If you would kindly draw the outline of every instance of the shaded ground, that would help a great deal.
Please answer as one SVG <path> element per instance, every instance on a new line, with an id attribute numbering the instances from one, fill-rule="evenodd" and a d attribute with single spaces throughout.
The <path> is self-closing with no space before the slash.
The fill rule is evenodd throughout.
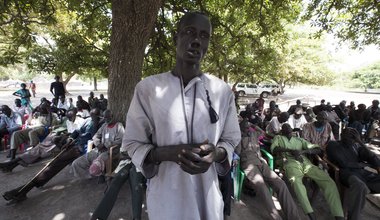
<path id="1" fill-rule="evenodd" d="M 3 198 L 0 199 L 0 220 L 6 220 L 84 220 L 88 219 L 101 199 L 106 186 L 105 184 L 98 184 L 97 179 L 83 180 L 74 180 L 67 167 L 43 187 L 39 189 L 34 188 L 28 195 L 28 199 L 16 205 L 8 206 Z M 243 194 L 241 202 L 233 204 L 232 215 L 228 220 L 269 219 L 265 209 L 258 199 L 249 195 Z M 31 178 L 45 165 L 48 160 L 45 160 L 27 167 L 17 167 L 13 173 L 0 173 L 0 192 L 2 193 L 25 183 Z M 116 203 L 109 218 L 111 220 L 116 220 L 131 219 L 131 200 L 128 183 L 126 183 L 120 193 Z M 330 216 L 328 208 L 321 193 L 320 193 L 312 203 L 319 220 L 327 220 L 334 219 Z M 365 208 L 363 219 L 370 220 L 379 219 L 380 213 L 380 209 L 375 206 L 371 203 L 367 202 Z M 0 160 L 5 160 L 5 153 L 0 153 Z M 301 208 L 298 209 L 301 214 L 301 218 L 307 220 L 306 216 L 302 214 Z M 144 208 L 143 219 L 148 219 Z"/>

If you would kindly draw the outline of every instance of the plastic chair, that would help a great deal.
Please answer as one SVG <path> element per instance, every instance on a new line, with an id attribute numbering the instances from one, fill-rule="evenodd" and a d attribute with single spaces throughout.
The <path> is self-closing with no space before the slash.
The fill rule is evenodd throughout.
<path id="1" fill-rule="evenodd" d="M 244 172 L 241 170 L 240 165 L 240 158 L 239 158 L 236 166 L 233 167 L 233 172 L 232 172 L 234 183 L 234 197 L 236 201 L 240 201 L 242 191 L 244 180 L 246 176 Z M 270 153 L 263 149 L 261 149 L 261 151 L 267 159 L 270 169 L 273 170 L 274 168 L 274 161 L 273 157 Z M 272 190 L 270 187 L 269 189 L 271 192 L 272 194 Z"/>

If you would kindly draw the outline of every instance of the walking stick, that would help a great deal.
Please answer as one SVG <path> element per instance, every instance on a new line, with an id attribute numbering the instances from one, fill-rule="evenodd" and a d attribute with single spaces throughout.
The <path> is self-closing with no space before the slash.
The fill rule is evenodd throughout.
<path id="1" fill-rule="evenodd" d="M 24 190 L 27 185 L 31 184 L 36 177 L 40 174 L 53 162 L 62 154 L 68 150 L 70 145 L 74 143 L 75 140 L 71 138 L 68 138 L 68 142 L 61 147 L 61 149 L 62 149 L 60 153 L 56 155 L 53 159 L 44 166 L 32 179 L 20 189 L 16 192 L 19 193 L 23 190 Z"/>

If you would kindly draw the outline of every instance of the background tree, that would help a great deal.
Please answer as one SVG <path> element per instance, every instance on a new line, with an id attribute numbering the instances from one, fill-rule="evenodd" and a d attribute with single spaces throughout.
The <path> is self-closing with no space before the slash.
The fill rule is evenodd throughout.
<path id="1" fill-rule="evenodd" d="M 362 87 L 366 92 L 368 88 L 369 89 L 375 89 L 380 88 L 380 62 L 376 62 L 366 67 L 360 69 L 356 71 L 351 74 L 351 77 L 358 86 Z"/>
<path id="2" fill-rule="evenodd" d="M 323 46 L 324 39 L 319 39 L 311 38 L 312 31 L 308 26 L 302 25 L 287 25 L 289 37 L 286 44 L 278 45 L 275 57 L 276 57 L 276 61 L 273 66 L 267 77 L 271 79 L 280 85 L 282 92 L 287 83 L 299 83 L 315 85 L 326 85 L 330 83 L 335 76 L 327 66 L 329 62 L 332 58 L 331 57 Z"/>
<path id="3" fill-rule="evenodd" d="M 347 41 L 351 42 L 352 47 L 356 48 L 371 44 L 380 45 L 380 37 L 379 33 L 380 29 L 380 2 L 376 0 L 362 0 L 358 1 L 352 0 L 311 0 L 308 5 L 307 12 L 304 17 L 305 20 L 311 20 L 313 26 L 319 27 L 319 31 L 317 33 L 317 37 L 326 31 L 332 33 L 343 41 Z"/>

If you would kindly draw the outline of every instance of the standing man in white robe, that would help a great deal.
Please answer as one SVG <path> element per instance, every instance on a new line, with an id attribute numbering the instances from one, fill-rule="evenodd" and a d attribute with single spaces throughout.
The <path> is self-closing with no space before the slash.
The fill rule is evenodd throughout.
<path id="1" fill-rule="evenodd" d="M 176 47 L 176 65 L 172 71 L 148 77 L 137 84 L 134 96 L 127 115 L 126 128 L 121 151 L 127 151 L 136 167 L 141 170 L 148 180 L 147 197 L 147 204 L 149 219 L 214 220 L 223 219 L 223 202 L 221 193 L 219 188 L 218 175 L 224 175 L 229 171 L 233 152 L 241 137 L 234 100 L 234 96 L 228 85 L 217 77 L 203 73 L 200 69 L 200 65 L 208 48 L 211 32 L 211 23 L 207 16 L 198 12 L 191 12 L 185 14 L 179 21 L 174 39 Z"/>

